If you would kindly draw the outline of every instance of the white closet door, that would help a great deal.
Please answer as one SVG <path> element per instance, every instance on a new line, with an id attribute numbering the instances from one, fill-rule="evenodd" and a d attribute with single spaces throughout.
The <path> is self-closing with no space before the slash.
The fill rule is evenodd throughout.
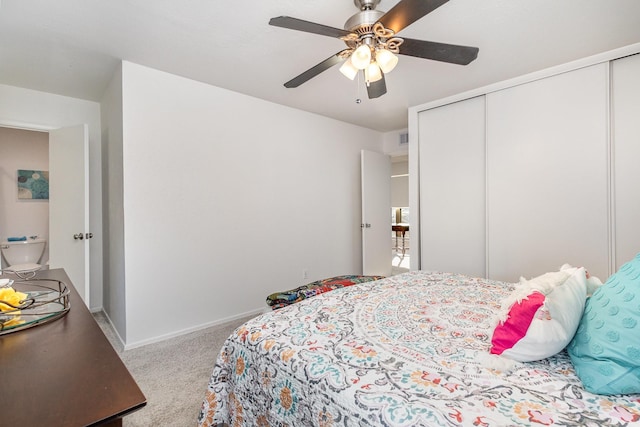
<path id="1" fill-rule="evenodd" d="M 421 269 L 426 270 L 462 273 L 485 278 L 485 98 L 482 96 L 424 111 L 419 113 L 420 218 Z"/>
<path id="2" fill-rule="evenodd" d="M 520 276 L 531 277 L 558 269 L 564 263 L 585 267 L 603 280 L 607 278 L 609 270 L 608 196 L 608 64 L 599 64 L 504 90 L 487 95 L 487 185 L 489 189 L 487 201 L 488 229 L 488 274 L 491 279 L 517 281 Z"/>
<path id="3" fill-rule="evenodd" d="M 614 117 L 613 122 L 615 224 L 615 270 L 640 252 L 640 112 L 640 54 L 633 56 L 614 61 L 612 75 L 613 88 L 612 97 Z"/>

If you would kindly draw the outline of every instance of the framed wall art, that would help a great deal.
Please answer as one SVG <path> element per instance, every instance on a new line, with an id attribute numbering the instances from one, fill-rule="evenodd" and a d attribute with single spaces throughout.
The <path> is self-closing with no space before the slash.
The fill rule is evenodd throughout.
<path id="1" fill-rule="evenodd" d="M 23 170 L 17 170 L 18 199 L 23 200 L 49 200 L 49 171 Z"/>

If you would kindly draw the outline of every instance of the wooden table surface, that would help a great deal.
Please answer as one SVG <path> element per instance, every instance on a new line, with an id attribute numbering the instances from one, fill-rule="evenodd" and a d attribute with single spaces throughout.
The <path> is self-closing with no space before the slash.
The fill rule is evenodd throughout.
<path id="1" fill-rule="evenodd" d="M 146 405 L 146 398 L 100 328 L 75 289 L 63 269 L 40 271 L 37 277 L 61 280 L 70 288 L 70 310 L 64 317 L 35 327 L 0 336 L 0 425 L 28 427 L 33 426 L 64 426 L 121 425 L 121 417 Z"/>

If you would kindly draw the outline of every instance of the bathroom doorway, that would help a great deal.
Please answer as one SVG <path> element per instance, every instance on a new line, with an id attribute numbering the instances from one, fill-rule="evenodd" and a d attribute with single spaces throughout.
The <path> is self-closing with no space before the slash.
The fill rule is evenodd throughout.
<path id="1" fill-rule="evenodd" d="M 19 171 L 23 176 L 28 170 L 43 176 L 43 182 L 48 182 L 49 164 L 49 132 L 0 127 L 0 242 L 12 237 L 26 237 L 37 236 L 48 241 L 39 263 L 45 265 L 49 259 L 49 197 L 43 191 L 38 195 L 28 198 L 28 189 L 26 194 L 19 194 Z M 6 262 L 2 259 L 2 267 L 6 267 Z"/>
<path id="2" fill-rule="evenodd" d="M 2 138 L 0 138 L 0 194 L 0 238 L 4 240 L 12 233 L 39 235 L 47 239 L 47 246 L 40 264 L 45 264 L 50 261 L 52 268 L 64 267 L 83 300 L 88 304 L 90 287 L 89 274 L 89 245 L 86 240 L 88 229 L 89 210 L 88 201 L 88 134 L 86 124 L 71 128 L 47 129 L 29 128 L 25 126 L 16 127 L 5 125 L 0 127 Z M 49 171 L 50 183 L 50 199 L 37 205 L 34 200 L 21 204 L 17 198 L 16 181 L 16 170 L 27 166 Z M 39 142 L 37 151 L 32 145 L 24 142 L 36 137 Z"/>

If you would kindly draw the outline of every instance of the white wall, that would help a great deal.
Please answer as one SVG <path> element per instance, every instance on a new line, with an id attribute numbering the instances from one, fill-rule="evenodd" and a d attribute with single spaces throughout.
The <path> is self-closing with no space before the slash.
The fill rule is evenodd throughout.
<path id="1" fill-rule="evenodd" d="M 19 129 L 0 127 L 0 240 L 5 241 L 7 237 L 28 236 L 37 235 L 42 238 L 48 239 L 49 229 L 49 200 L 18 200 L 17 183 L 17 169 L 48 171 L 49 160 L 48 139 L 48 134 L 44 132 L 30 131 Z M 48 244 L 40 261 L 45 265 L 48 259 Z M 7 266 L 3 259 L 2 265 Z"/>
<path id="2" fill-rule="evenodd" d="M 126 281 L 126 345 L 131 347 L 237 317 L 266 308 L 265 297 L 272 292 L 292 288 L 315 279 L 361 272 L 360 221 L 360 149 L 382 152 L 382 135 L 374 131 L 275 104 L 133 64 L 123 62 L 123 97 L 124 241 Z M 308 271 L 308 280 L 302 277 L 303 270 Z"/>
<path id="3" fill-rule="evenodd" d="M 122 123 L 123 119 L 122 106 L 122 69 L 119 65 L 106 90 L 101 103 L 101 115 L 103 150 L 102 154 L 103 186 L 103 215 L 106 219 L 103 223 L 103 235 L 107 236 L 104 241 L 104 278 L 103 307 L 123 342 L 126 342 L 126 304 L 124 258 L 124 219 L 123 196 L 123 146 Z"/>
<path id="4" fill-rule="evenodd" d="M 383 149 L 384 153 L 389 155 L 393 157 L 398 156 L 407 155 L 409 151 L 408 144 L 400 144 L 400 140 L 401 134 L 407 134 L 409 129 L 405 129 L 401 129 L 384 133 L 382 134 L 383 144 Z"/>
<path id="5" fill-rule="evenodd" d="M 94 102 L 0 84 L 0 125 L 30 129 L 37 129 L 46 130 L 86 123 L 89 129 L 90 221 L 90 227 L 95 237 L 90 242 L 91 257 L 90 261 L 91 275 L 91 300 L 88 304 L 92 310 L 102 308 L 102 236 L 100 231 L 102 227 L 102 213 L 101 166 L 100 105 Z"/>

